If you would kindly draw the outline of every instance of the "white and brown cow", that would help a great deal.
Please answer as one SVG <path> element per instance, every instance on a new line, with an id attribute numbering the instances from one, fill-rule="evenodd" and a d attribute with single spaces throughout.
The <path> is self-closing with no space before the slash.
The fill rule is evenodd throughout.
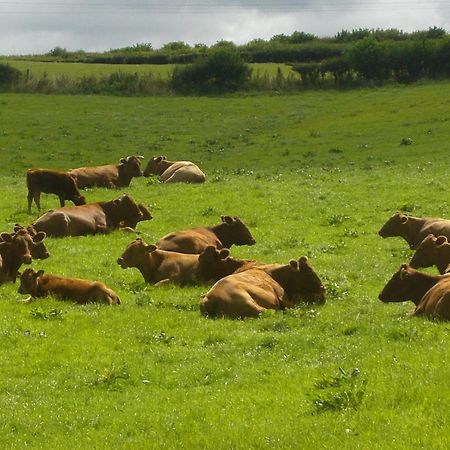
<path id="1" fill-rule="evenodd" d="M 152 157 L 149 161 L 143 173 L 145 177 L 152 175 L 158 175 L 161 181 L 165 183 L 179 182 L 192 183 L 201 183 L 205 182 L 206 177 L 202 170 L 197 165 L 190 161 L 168 161 L 165 156 L 159 156 L 157 157 Z"/>

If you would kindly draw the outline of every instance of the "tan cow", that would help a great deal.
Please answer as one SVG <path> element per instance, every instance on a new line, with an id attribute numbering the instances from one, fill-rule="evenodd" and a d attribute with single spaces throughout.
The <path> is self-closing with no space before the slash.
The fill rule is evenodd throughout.
<path id="1" fill-rule="evenodd" d="M 165 183 L 179 182 L 192 183 L 201 183 L 205 182 L 206 176 L 197 165 L 190 161 L 168 161 L 165 156 L 159 156 L 157 157 L 152 157 L 149 161 L 146 168 L 143 173 L 145 177 L 152 175 L 158 175 L 161 181 Z"/>
<path id="2" fill-rule="evenodd" d="M 169 281 L 182 286 L 188 284 L 200 284 L 211 280 L 206 273 L 199 272 L 199 254 L 188 254 L 162 250 L 153 245 L 149 245 L 143 240 L 139 238 L 129 244 L 122 255 L 118 258 L 117 263 L 124 269 L 133 267 L 138 269 L 141 273 L 145 281 L 159 286 Z M 224 258 L 228 253 L 224 252 Z"/>
<path id="3" fill-rule="evenodd" d="M 407 241 L 411 249 L 416 249 L 426 236 L 433 234 L 437 236 L 442 235 L 450 238 L 450 220 L 435 218 L 421 218 L 407 215 L 397 212 L 387 221 L 379 231 L 379 235 L 384 238 L 399 236 Z"/>
<path id="4" fill-rule="evenodd" d="M 142 156 L 137 156 L 133 155 L 121 159 L 119 164 L 113 165 L 106 165 L 91 167 L 83 167 L 69 170 L 68 173 L 76 179 L 77 184 L 80 189 L 95 187 L 115 188 L 128 187 L 133 177 L 138 177 L 142 176 L 141 163 Z"/>
<path id="5" fill-rule="evenodd" d="M 213 246 L 219 249 L 226 248 L 230 248 L 233 244 L 238 245 L 254 245 L 256 242 L 246 225 L 237 217 L 221 216 L 222 223 L 211 227 L 199 227 L 187 230 L 173 232 L 166 235 L 156 242 L 156 246 L 161 249 L 169 251 L 174 251 L 182 253 L 198 254 L 202 252 L 209 246 Z"/>
<path id="6" fill-rule="evenodd" d="M 46 273 L 42 270 L 36 271 L 32 269 L 26 269 L 22 274 L 20 279 L 21 283 L 18 292 L 22 294 L 28 294 L 33 298 L 45 297 L 50 295 L 62 300 L 71 300 L 80 304 L 93 303 L 120 304 L 120 300 L 116 293 L 100 281 L 93 281 L 81 279 L 58 276 Z"/>
<path id="7" fill-rule="evenodd" d="M 430 234 L 421 242 L 411 260 L 410 261 L 409 265 L 414 268 L 424 268 L 436 265 L 440 273 L 443 274 L 448 271 L 450 263 L 450 244 L 445 236 L 439 236 L 437 237 L 432 234 Z"/>
<path id="8" fill-rule="evenodd" d="M 321 304 L 325 303 L 325 292 L 323 284 L 309 263 L 307 257 L 301 257 L 298 261 L 292 260 L 286 265 L 273 264 L 250 269 L 224 277 L 215 283 L 213 287 L 209 290 L 200 302 L 200 310 L 203 315 L 210 317 L 226 317 L 233 318 L 254 317 L 258 316 L 267 309 L 283 310 L 287 307 L 295 307 L 299 301 L 316 302 Z"/>
<path id="9" fill-rule="evenodd" d="M 379 296 L 379 299 L 385 303 L 390 302 L 401 302 L 411 300 L 416 306 L 413 316 L 424 316 L 446 320 L 450 320 L 450 275 L 432 275 L 418 271 L 412 268 L 407 264 L 402 264 L 397 272 L 392 277 L 385 286 Z"/>
<path id="10" fill-rule="evenodd" d="M 142 219 L 143 215 L 139 206 L 129 195 L 125 194 L 120 197 L 112 201 L 91 203 L 86 205 L 71 207 L 66 207 L 48 211 L 29 226 L 30 231 L 45 231 L 47 235 L 52 237 L 75 236 L 102 233 L 106 233 L 118 228 L 125 223 L 136 222 Z"/>

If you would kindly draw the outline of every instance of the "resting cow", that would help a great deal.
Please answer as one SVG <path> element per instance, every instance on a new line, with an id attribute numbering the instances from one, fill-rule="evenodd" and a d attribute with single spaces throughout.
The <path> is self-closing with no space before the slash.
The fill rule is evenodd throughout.
<path id="1" fill-rule="evenodd" d="M 445 236 L 439 236 L 437 237 L 432 234 L 430 234 L 421 242 L 409 263 L 412 268 L 424 268 L 436 265 L 440 273 L 443 274 L 448 271 L 450 262 L 450 244 Z"/>
<path id="2" fill-rule="evenodd" d="M 194 254 L 188 254 L 162 250 L 153 245 L 149 245 L 143 240 L 139 238 L 129 244 L 122 255 L 118 258 L 117 263 L 124 269 L 133 267 L 138 269 L 141 273 L 145 281 L 159 286 L 164 283 L 171 282 L 179 285 L 194 284 L 198 284 L 212 280 L 207 274 L 203 274 L 198 270 L 199 266 L 199 257 L 202 255 Z M 229 253 L 224 252 L 224 257 Z M 212 248 L 208 247 L 205 252 Z"/>
<path id="3" fill-rule="evenodd" d="M 114 200 L 106 202 L 98 202 L 80 206 L 72 207 L 66 207 L 48 211 L 29 226 L 29 230 L 44 231 L 51 237 L 75 236 L 109 232 L 120 227 L 124 223 L 136 222 L 142 219 L 143 215 L 139 206 L 129 195 L 125 194 Z"/>
<path id="4" fill-rule="evenodd" d="M 231 318 L 256 317 L 267 309 L 283 310 L 287 307 L 295 307 L 299 301 L 305 301 L 321 303 L 325 303 L 325 292 L 323 284 L 309 263 L 306 257 L 302 257 L 297 261 L 292 259 L 288 265 L 274 264 L 250 269 L 224 277 L 215 283 L 200 302 L 200 309 L 203 315 L 210 317 L 227 317 Z"/>
<path id="5" fill-rule="evenodd" d="M 168 161 L 165 156 L 159 156 L 157 157 L 152 157 L 149 161 L 143 174 L 146 178 L 150 175 L 158 175 L 161 181 L 165 183 L 177 182 L 194 183 L 203 183 L 207 177 L 197 165 L 190 161 Z"/>
<path id="6" fill-rule="evenodd" d="M 37 234 L 35 230 L 28 230 L 19 224 L 14 224 L 14 232 L 11 236 L 13 237 L 16 233 L 21 232 L 30 234 L 31 239 L 32 243 L 29 247 L 32 259 L 41 259 L 39 260 L 47 259 L 50 255 L 46 246 L 42 239 L 37 242 L 33 242 L 32 238 Z M 0 235 L 0 242 L 3 242 L 3 240 Z"/>
<path id="7" fill-rule="evenodd" d="M 138 222 L 144 221 L 153 219 L 152 218 L 152 216 L 150 212 L 143 204 L 139 203 L 138 206 L 143 216 L 139 217 L 134 217 L 123 220 L 119 225 L 119 228 L 126 228 L 134 230 L 136 227 Z"/>
<path id="8" fill-rule="evenodd" d="M 450 220 L 435 218 L 423 218 L 415 217 L 399 213 L 395 213 L 383 226 L 379 231 L 379 235 L 384 238 L 399 236 L 407 241 L 411 249 L 416 249 L 423 239 L 430 234 L 433 234 L 437 236 L 442 235 L 450 238 Z"/>
<path id="9" fill-rule="evenodd" d="M 30 264 L 32 261 L 32 256 L 31 249 L 36 245 L 40 244 L 47 235 L 43 232 L 38 233 L 32 237 L 26 230 L 19 230 L 16 232 L 11 234 L 7 233 L 1 233 L 0 238 L 0 284 L 7 282 L 15 282 L 18 275 L 19 268 L 23 264 Z"/>
<path id="10" fill-rule="evenodd" d="M 74 176 L 80 189 L 95 187 L 115 188 L 128 187 L 133 177 L 138 177 L 142 176 L 141 163 L 142 156 L 136 156 L 132 155 L 121 159 L 119 164 L 115 165 L 107 165 L 92 167 L 83 167 L 70 170 L 68 173 Z"/>
<path id="11" fill-rule="evenodd" d="M 41 193 L 51 193 L 56 194 L 59 198 L 61 207 L 65 206 L 65 200 L 70 200 L 76 205 L 81 205 L 86 204 L 85 197 L 80 194 L 74 177 L 65 172 L 45 169 L 28 169 L 26 179 L 28 191 L 28 212 L 31 213 L 31 207 L 33 199 L 39 210 L 41 210 L 40 199 Z"/>
<path id="12" fill-rule="evenodd" d="M 436 318 L 444 320 L 450 320 L 450 275 L 438 275 L 434 276 L 429 274 L 417 271 L 406 264 L 402 264 L 400 268 L 392 277 L 388 282 L 380 294 L 379 299 L 385 303 L 390 302 L 401 302 L 411 300 L 416 306 L 413 315 L 418 316 L 423 315 L 432 318 Z"/>
<path id="13" fill-rule="evenodd" d="M 255 245 L 255 240 L 246 226 L 238 217 L 222 216 L 222 223 L 211 227 L 199 227 L 182 231 L 173 232 L 160 239 L 155 245 L 159 248 L 165 250 L 183 253 L 198 254 L 202 252 L 209 246 L 213 246 L 219 249 L 226 248 L 230 248 L 233 244 L 238 245 Z"/>
<path id="14" fill-rule="evenodd" d="M 80 304 L 92 303 L 96 302 L 110 304 L 108 305 L 120 304 L 120 300 L 116 293 L 101 282 L 81 279 L 58 276 L 46 273 L 42 269 L 36 272 L 32 269 L 26 269 L 22 274 L 20 280 L 21 283 L 18 292 L 22 294 L 28 294 L 33 298 L 45 297 L 50 295 L 62 300 L 71 300 Z"/>

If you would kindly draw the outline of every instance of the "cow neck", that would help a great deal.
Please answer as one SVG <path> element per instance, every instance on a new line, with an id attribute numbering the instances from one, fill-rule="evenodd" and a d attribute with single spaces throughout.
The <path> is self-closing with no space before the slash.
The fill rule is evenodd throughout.
<path id="1" fill-rule="evenodd" d="M 174 164 L 174 162 L 166 160 L 163 160 L 158 163 L 157 164 L 157 175 L 162 175 L 170 166 Z"/>
<path id="2" fill-rule="evenodd" d="M 109 201 L 105 202 L 100 202 L 98 203 L 105 213 L 106 217 L 106 220 L 108 225 L 112 224 L 113 228 L 118 228 L 120 224 L 121 219 L 115 214 L 115 209 L 113 203 L 113 201 Z"/>
<path id="3" fill-rule="evenodd" d="M 249 260 L 243 260 L 237 259 L 230 257 L 228 257 L 222 261 L 222 269 L 220 275 L 219 273 L 220 278 L 227 276 L 235 272 L 240 269 L 245 265 L 253 261 Z"/>
<path id="4" fill-rule="evenodd" d="M 148 253 L 146 252 L 143 264 L 139 268 L 140 271 L 145 281 L 150 282 L 154 281 L 154 275 L 161 264 L 163 260 L 163 256 L 158 249 L 152 252 Z"/>
<path id="5" fill-rule="evenodd" d="M 290 297 L 291 292 L 288 290 L 291 271 L 292 270 L 289 265 L 281 265 L 283 266 L 276 267 L 267 271 L 267 272 L 285 291 L 288 297 Z"/>
<path id="6" fill-rule="evenodd" d="M 411 277 L 411 282 L 413 285 L 413 289 L 414 294 L 410 300 L 417 306 L 420 302 L 425 294 L 438 282 L 444 277 L 440 275 L 432 275 L 419 271 L 415 271 L 414 274 L 410 274 L 409 277 Z"/>
<path id="7" fill-rule="evenodd" d="M 216 235 L 218 239 L 221 243 L 224 249 L 225 248 L 230 248 L 234 243 L 234 239 L 231 232 L 230 225 L 224 222 L 210 228 L 212 232 Z"/>
<path id="8" fill-rule="evenodd" d="M 116 166 L 118 170 L 118 185 L 123 186 L 129 186 L 130 182 L 133 177 L 127 170 L 125 163 L 120 163 L 120 164 Z"/>
<path id="9" fill-rule="evenodd" d="M 437 251 L 437 257 L 436 266 L 441 274 L 444 274 L 450 262 L 450 244 L 444 244 L 438 248 Z"/>
<path id="10" fill-rule="evenodd" d="M 421 243 L 416 241 L 417 237 L 418 238 L 420 230 L 429 219 L 409 216 L 406 224 L 403 228 L 405 232 L 403 236 L 410 246 L 415 246 Z M 420 242 L 422 240 L 419 236 Z"/>

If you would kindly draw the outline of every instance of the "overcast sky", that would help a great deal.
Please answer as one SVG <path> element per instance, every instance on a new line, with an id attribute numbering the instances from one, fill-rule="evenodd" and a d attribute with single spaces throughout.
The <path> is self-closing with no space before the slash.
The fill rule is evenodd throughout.
<path id="1" fill-rule="evenodd" d="M 332 36 L 343 29 L 350 30 L 356 28 L 396 28 L 405 31 L 423 30 L 435 25 L 450 31 L 450 0 L 377 0 L 373 1 L 335 0 L 174 0 L 0 0 L 0 55 L 44 53 L 57 46 L 73 50 L 100 51 L 142 43 L 151 43 L 155 49 L 170 41 L 183 41 L 189 44 L 202 43 L 210 45 L 222 39 L 241 44 L 256 38 L 267 39 L 276 34 L 289 34 L 295 31 L 303 31 L 321 36 Z"/>

